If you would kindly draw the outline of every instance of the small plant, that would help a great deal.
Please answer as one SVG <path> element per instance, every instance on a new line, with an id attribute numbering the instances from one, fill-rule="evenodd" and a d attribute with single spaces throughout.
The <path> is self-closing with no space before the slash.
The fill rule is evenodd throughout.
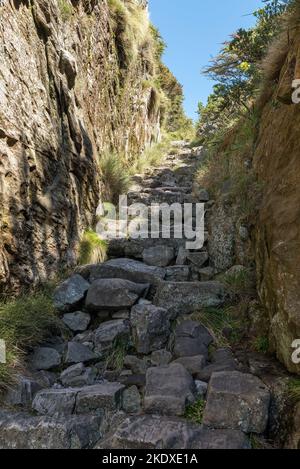
<path id="1" fill-rule="evenodd" d="M 288 395 L 292 402 L 296 403 L 300 402 L 300 378 L 294 378 L 296 379 L 291 379 L 288 385 Z"/>
<path id="2" fill-rule="evenodd" d="M 6 347 L 6 364 L 0 364 L 0 390 L 3 391 L 13 384 L 17 374 L 23 367 L 23 359 L 26 352 L 32 347 L 40 343 L 52 332 L 60 332 L 63 328 L 62 323 L 58 317 L 54 308 L 52 298 L 52 287 L 50 288 L 42 288 L 37 292 L 30 294 L 24 294 L 16 299 L 6 299 L 0 302 L 0 338 L 5 341 Z"/>
<path id="3" fill-rule="evenodd" d="M 154 166 L 160 164 L 164 157 L 167 155 L 171 148 L 169 139 L 165 138 L 162 142 L 154 144 L 145 150 L 133 163 L 130 170 L 131 174 L 139 173 L 143 173 L 146 169 L 150 169 Z"/>
<path id="4" fill-rule="evenodd" d="M 256 351 L 264 354 L 268 354 L 270 346 L 268 337 L 261 336 L 256 338 L 255 338 L 253 342 L 253 346 L 255 350 Z"/>
<path id="5" fill-rule="evenodd" d="M 73 14 L 73 8 L 72 4 L 70 4 L 69 0 L 58 0 L 58 5 L 63 21 L 65 22 L 70 20 Z"/>
<path id="6" fill-rule="evenodd" d="M 204 411 L 205 407 L 205 402 L 203 399 L 199 399 L 194 403 L 187 406 L 185 413 L 185 418 L 193 423 L 202 424 Z"/>
<path id="7" fill-rule="evenodd" d="M 241 338 L 242 325 L 240 319 L 237 319 L 234 313 L 234 307 L 228 307 L 226 308 L 204 308 L 200 311 L 195 313 L 191 316 L 191 319 L 203 324 L 212 334 L 218 347 L 225 347 L 239 342 Z"/>
<path id="8" fill-rule="evenodd" d="M 120 156 L 114 153 L 106 152 L 99 160 L 100 171 L 102 176 L 103 186 L 104 184 L 103 191 L 104 198 L 107 202 L 111 202 L 117 205 L 118 201 L 119 195 L 126 194 L 128 191 L 130 183 L 130 177 Z"/>
<path id="9" fill-rule="evenodd" d="M 128 350 L 128 344 L 127 344 L 123 341 L 117 341 L 114 345 L 112 352 L 107 356 L 105 364 L 105 368 L 111 370 L 117 371 L 121 371 L 123 369 L 124 365 L 124 360 Z"/>
<path id="10" fill-rule="evenodd" d="M 106 260 L 107 248 L 108 247 L 107 242 L 101 239 L 97 233 L 90 229 L 85 231 L 83 235 L 80 243 L 79 256 L 79 265 L 92 264 L 96 264 L 104 262 Z"/>

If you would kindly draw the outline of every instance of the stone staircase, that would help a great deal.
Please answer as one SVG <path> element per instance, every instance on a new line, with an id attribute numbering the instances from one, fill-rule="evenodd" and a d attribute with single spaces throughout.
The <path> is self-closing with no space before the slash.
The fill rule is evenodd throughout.
<path id="1" fill-rule="evenodd" d="M 263 435 L 267 428 L 271 393 L 259 378 L 244 370 L 230 349 L 213 347 L 215 337 L 203 325 L 190 319 L 189 314 L 205 307 L 219 307 L 226 303 L 228 295 L 225 285 L 213 279 L 215 273 L 209 262 L 206 233 L 206 245 L 198 251 L 186 251 L 184 239 L 116 239 L 111 241 L 109 248 L 109 260 L 103 264 L 82 266 L 56 289 L 54 301 L 68 330 L 68 336 L 51 337 L 28 357 L 29 376 L 21 376 L 17 387 L 6 395 L 7 408 L 0 411 L 0 448 L 18 448 L 213 449 L 250 449 L 250 434 Z M 161 166 L 143 176 L 137 174 L 129 196 L 129 203 L 179 203 L 204 202 L 208 216 L 213 207 L 206 190 L 194 194 L 192 184 L 193 176 L 200 157 L 189 149 L 182 149 L 180 155 L 169 155 Z M 203 423 L 196 424 L 186 418 L 187 407 L 196 402 L 203 403 Z"/>

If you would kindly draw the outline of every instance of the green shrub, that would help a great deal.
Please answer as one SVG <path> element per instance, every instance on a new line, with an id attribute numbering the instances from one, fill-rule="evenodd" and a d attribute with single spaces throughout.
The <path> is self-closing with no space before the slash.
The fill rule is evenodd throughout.
<path id="1" fill-rule="evenodd" d="M 203 399 L 199 399 L 194 403 L 187 406 L 185 413 L 185 418 L 190 421 L 197 424 L 202 424 L 204 411 L 205 407 L 205 402 Z"/>
<path id="2" fill-rule="evenodd" d="M 119 195 L 126 194 L 128 191 L 130 184 L 130 179 L 129 175 L 122 158 L 115 153 L 107 152 L 100 158 L 99 163 L 103 184 L 103 196 L 105 201 L 117 204 L 118 202 Z"/>
<path id="3" fill-rule="evenodd" d="M 58 0 L 58 5 L 61 15 L 62 18 L 65 22 L 70 20 L 73 14 L 73 7 L 69 0 Z"/>
<path id="4" fill-rule="evenodd" d="M 85 231 L 80 242 L 79 257 L 79 265 L 92 264 L 103 263 L 106 259 L 107 249 L 107 242 L 101 239 L 97 233 L 90 229 Z"/>
<path id="5" fill-rule="evenodd" d="M 296 403 L 300 402 L 300 378 L 294 378 L 296 379 L 291 379 L 288 386 L 288 395 L 291 401 L 295 403 Z"/>
<path id="6" fill-rule="evenodd" d="M 63 328 L 62 324 L 57 315 L 53 305 L 52 296 L 52 288 L 44 288 L 32 294 L 24 294 L 16 299 L 7 299 L 0 302 L 0 338 L 6 342 L 7 364 L 0 364 L 0 390 L 3 391 L 13 383 L 18 372 L 22 370 L 24 355 L 30 348 L 40 343 L 52 332 L 57 332 Z"/>

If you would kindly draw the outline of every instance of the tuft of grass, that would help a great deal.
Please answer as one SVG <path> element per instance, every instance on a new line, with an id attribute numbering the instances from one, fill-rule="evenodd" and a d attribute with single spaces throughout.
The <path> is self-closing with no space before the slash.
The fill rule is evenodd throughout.
<path id="1" fill-rule="evenodd" d="M 205 402 L 203 399 L 199 399 L 194 403 L 187 406 L 185 413 L 185 418 L 190 421 L 197 424 L 202 424 L 204 411 L 205 407 Z"/>
<path id="2" fill-rule="evenodd" d="M 73 14 L 73 7 L 69 0 L 58 0 L 58 5 L 63 21 L 65 22 L 70 20 Z"/>
<path id="3" fill-rule="evenodd" d="M 131 174 L 142 173 L 146 170 L 161 163 L 163 159 L 169 152 L 171 148 L 171 144 L 169 139 L 165 138 L 162 142 L 154 144 L 146 149 L 133 163 L 131 166 L 130 171 Z"/>
<path id="4" fill-rule="evenodd" d="M 295 379 L 291 379 L 288 385 L 288 395 L 291 401 L 295 403 L 296 403 L 300 402 L 300 378 L 293 378 Z"/>
<path id="5" fill-rule="evenodd" d="M 256 337 L 253 341 L 253 346 L 255 351 L 265 354 L 268 354 L 270 347 L 269 338 L 264 336 L 258 336 L 260 337 Z"/>
<path id="6" fill-rule="evenodd" d="M 115 153 L 107 152 L 99 159 L 99 165 L 103 183 L 103 193 L 105 201 L 110 202 L 117 204 L 118 202 L 119 195 L 125 194 L 128 192 L 130 184 L 130 178 L 127 170 L 123 162 L 121 157 Z"/>
<path id="7" fill-rule="evenodd" d="M 228 286 L 233 296 L 236 296 L 242 299 L 246 297 L 249 298 L 256 298 L 256 284 L 255 273 L 249 269 L 246 268 L 241 270 L 236 271 L 232 271 L 232 273 L 221 274 L 218 279 Z"/>
<path id="8" fill-rule="evenodd" d="M 88 228 L 84 233 L 80 242 L 79 255 L 79 264 L 81 265 L 92 264 L 96 264 L 104 262 L 106 260 L 108 244 L 105 240 L 102 240 L 96 232 Z"/>
<path id="9" fill-rule="evenodd" d="M 13 384 L 18 373 L 23 367 L 23 362 L 26 352 L 32 347 L 40 343 L 52 332 L 62 331 L 63 327 L 53 305 L 52 296 L 52 288 L 44 288 L 30 295 L 25 294 L 15 299 L 6 299 L 0 302 L 0 338 L 5 341 L 6 349 L 6 364 L 0 364 L 0 392 L 4 391 Z"/>
<path id="10" fill-rule="evenodd" d="M 128 349 L 129 345 L 123 341 L 118 340 L 114 345 L 112 352 L 107 356 L 105 364 L 105 368 L 110 370 L 117 371 L 121 371 L 124 367 L 124 363 L 125 357 L 127 354 Z"/>
<path id="11" fill-rule="evenodd" d="M 239 342 L 241 338 L 242 325 L 240 319 L 234 313 L 234 306 L 224 308 L 204 308 L 197 312 L 192 314 L 191 319 L 199 322 L 208 329 L 214 338 L 215 344 L 219 347 L 226 347 Z"/>

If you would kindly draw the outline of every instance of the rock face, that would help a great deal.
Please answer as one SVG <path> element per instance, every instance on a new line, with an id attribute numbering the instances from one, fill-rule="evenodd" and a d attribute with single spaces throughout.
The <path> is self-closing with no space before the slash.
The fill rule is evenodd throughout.
<path id="1" fill-rule="evenodd" d="M 261 380 L 254 376 L 237 372 L 222 372 L 213 374 L 209 386 L 207 404 L 205 409 L 203 423 L 214 428 L 238 429 L 248 433 L 253 433 L 262 434 L 266 429 L 268 421 L 268 416 L 270 401 L 270 393 Z"/>
<path id="2" fill-rule="evenodd" d="M 33 7 L 27 1 L 1 2 L 0 65 L 0 152 L 1 156 L 0 185 L 1 238 L 0 243 L 0 288 L 17 291 L 20 287 L 31 286 L 55 274 L 60 266 L 73 266 L 76 261 L 77 242 L 83 230 L 92 223 L 97 207 L 100 190 L 97 160 L 102 151 L 111 146 L 122 152 L 140 152 L 147 145 L 159 137 L 160 109 L 154 106 L 155 92 L 151 86 L 144 87 L 145 79 L 150 83 L 153 72 L 148 60 L 152 45 L 143 45 L 145 53 L 140 53 L 128 61 L 118 46 L 120 39 L 113 14 L 107 2 L 82 1 L 48 2 L 36 0 Z"/>

